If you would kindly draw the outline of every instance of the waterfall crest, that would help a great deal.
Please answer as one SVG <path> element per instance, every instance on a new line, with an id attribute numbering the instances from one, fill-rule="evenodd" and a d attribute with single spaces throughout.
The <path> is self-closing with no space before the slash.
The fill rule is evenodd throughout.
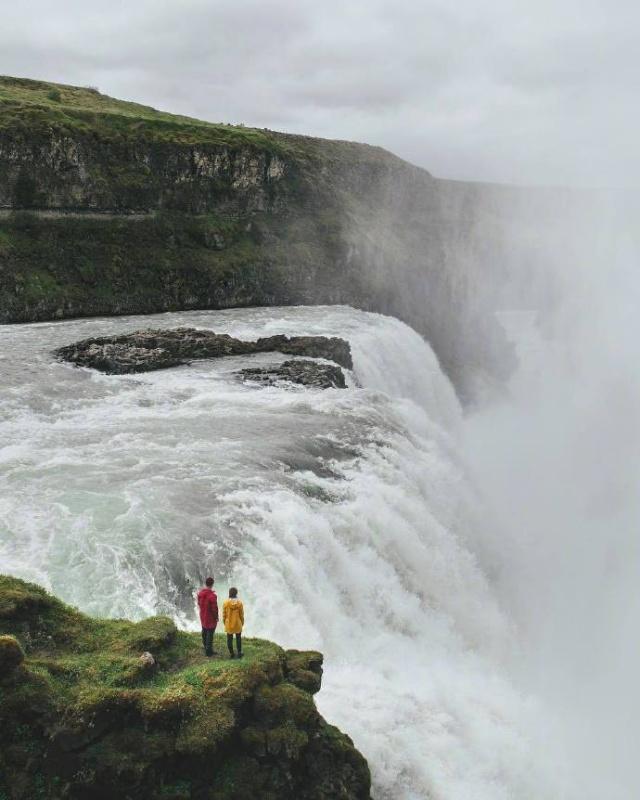
<path id="1" fill-rule="evenodd" d="M 376 798 L 445 798 L 449 800 L 544 799 L 546 778 L 530 753 L 523 731 L 529 707 L 509 680 L 503 660 L 515 644 L 513 631 L 478 560 L 477 506 L 456 446 L 462 411 L 429 345 L 400 321 L 343 307 L 250 309 L 14 326 L 3 333 L 6 386 L 1 408 L 0 555 L 3 570 L 44 584 L 68 601 L 93 614 L 136 617 L 152 613 L 170 613 L 182 626 L 195 627 L 193 588 L 211 571 L 221 593 L 232 583 L 240 588 L 247 611 L 246 634 L 271 638 L 285 646 L 322 649 L 326 657 L 324 688 L 318 699 L 323 714 L 349 733 L 371 764 Z M 274 355 L 227 358 L 145 375 L 105 376 L 52 361 L 51 349 L 77 339 L 150 327 L 188 326 L 209 328 L 245 339 L 278 333 L 341 335 L 351 342 L 355 363 L 348 390 L 259 387 L 241 382 L 234 372 Z"/>

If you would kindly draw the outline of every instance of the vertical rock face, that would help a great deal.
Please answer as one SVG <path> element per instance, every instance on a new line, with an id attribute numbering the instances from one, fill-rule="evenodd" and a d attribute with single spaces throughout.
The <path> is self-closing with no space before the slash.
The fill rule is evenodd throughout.
<path id="1" fill-rule="evenodd" d="M 230 213 L 252 213 L 274 210 L 272 184 L 284 177 L 284 163 L 278 155 L 244 146 L 237 149 L 226 147 L 202 145 L 183 146 L 166 143 L 102 141 L 78 133 L 74 138 L 53 133 L 34 142 L 28 131 L 0 133 L 0 208 L 79 211 L 101 211 L 126 214 L 163 209 L 171 209 L 192 214 L 202 214 L 214 210 Z"/>
<path id="2" fill-rule="evenodd" d="M 520 190 L 441 181 L 377 147 L 199 122 L 108 98 L 89 90 L 0 77 L 0 322 L 11 322 L 88 315 L 251 305 L 341 303 L 398 316 L 428 338 L 463 395 L 477 375 L 504 377 L 513 365 L 512 354 L 492 314 L 504 302 L 509 270 L 527 270 L 536 257 L 531 237 L 520 236 L 516 245 L 508 234 L 515 216 L 532 230 L 552 214 L 550 197 Z"/>

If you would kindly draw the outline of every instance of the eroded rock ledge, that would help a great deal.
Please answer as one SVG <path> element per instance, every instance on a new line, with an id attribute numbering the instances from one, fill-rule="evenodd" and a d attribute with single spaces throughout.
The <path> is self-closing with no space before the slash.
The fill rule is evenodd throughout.
<path id="1" fill-rule="evenodd" d="M 310 358 L 323 358 L 349 369 L 353 367 L 350 346 L 346 340 L 335 337 L 313 336 L 299 336 L 289 337 L 282 335 L 261 338 L 256 341 L 245 341 L 211 331 L 188 328 L 169 330 L 145 330 L 118 336 L 91 338 L 60 348 L 56 352 L 56 357 L 80 366 L 91 367 L 109 374 L 122 374 L 144 372 L 182 365 L 196 359 L 218 358 L 222 356 L 274 352 Z"/>
<path id="2" fill-rule="evenodd" d="M 0 575 L 0 796 L 17 800 L 132 800 L 143 797 L 149 800 L 370 800 L 370 777 L 366 762 L 348 737 L 319 716 L 312 696 L 321 686 L 322 655 L 315 652 L 285 651 L 268 641 L 248 638 L 244 643 L 245 659 L 236 662 L 220 656 L 204 658 L 199 635 L 178 631 L 169 618 L 157 617 L 138 622 L 92 619 L 61 603 L 38 586 Z M 225 650 L 221 634 L 216 643 L 219 652 Z"/>

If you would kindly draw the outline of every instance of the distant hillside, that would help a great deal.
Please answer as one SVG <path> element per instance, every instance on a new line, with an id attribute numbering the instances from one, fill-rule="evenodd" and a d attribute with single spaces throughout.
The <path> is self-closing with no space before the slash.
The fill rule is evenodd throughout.
<path id="1" fill-rule="evenodd" d="M 510 217 L 523 197 L 523 190 L 442 181 L 377 147 L 204 122 L 109 98 L 96 90 L 6 77 L 0 79 L 0 321 L 13 322 L 80 316 L 250 305 L 345 303 L 398 316 L 428 338 L 461 392 L 468 395 L 479 376 L 505 377 L 513 360 L 492 311 L 502 303 L 508 269 L 526 267 L 536 248 L 526 240 L 514 250 L 509 237 Z"/>

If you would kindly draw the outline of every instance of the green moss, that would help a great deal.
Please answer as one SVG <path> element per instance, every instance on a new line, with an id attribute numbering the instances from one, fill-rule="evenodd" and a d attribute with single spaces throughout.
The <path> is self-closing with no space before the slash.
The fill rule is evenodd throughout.
<path id="1" fill-rule="evenodd" d="M 268 725 L 280 725 L 287 719 L 302 727 L 306 727 L 310 725 L 315 717 L 315 706 L 312 696 L 295 686 L 285 683 L 274 686 L 263 686 L 256 694 L 255 704 L 257 717 Z"/>
<path id="2" fill-rule="evenodd" d="M 165 784 L 159 788 L 159 797 L 163 800 L 191 800 L 191 783 L 188 781 L 175 781 L 175 782 Z"/>
<path id="3" fill-rule="evenodd" d="M 309 670 L 323 658 L 317 653 L 286 652 L 269 641 L 247 638 L 244 643 L 245 659 L 233 661 L 224 656 L 204 657 L 200 635 L 179 631 L 168 617 L 154 617 L 135 623 L 125 620 L 91 619 L 53 597 L 37 585 L 0 575 L 0 790 L 15 800 L 92 796 L 95 791 L 123 797 L 182 798 L 197 796 L 213 800 L 307 797 L 305 787 L 318 780 L 312 774 L 320 762 L 312 751 L 327 738 L 311 694 L 287 681 L 287 676 Z M 368 773 L 364 760 L 356 753 L 358 777 L 346 798 L 368 798 Z M 345 740 L 338 740 L 339 759 L 331 764 L 331 770 L 341 769 L 341 758 L 351 776 L 353 757 Z M 217 652 L 224 653 L 224 635 L 217 635 Z M 153 653 L 155 664 L 139 657 L 146 651 Z M 335 795 L 309 794 L 319 800 Z"/>
<path id="4" fill-rule="evenodd" d="M 177 633 L 177 629 L 173 621 L 167 617 L 152 617 L 137 623 L 122 642 L 127 648 L 139 651 L 158 650 L 163 650 L 175 641 Z"/>
<path id="5" fill-rule="evenodd" d="M 9 251 L 12 245 L 12 240 L 9 231 L 5 230 L 0 227 L 0 256 L 8 254 Z"/>
<path id="6" fill-rule="evenodd" d="M 229 305 L 259 304 L 274 294 L 269 256 L 238 221 L 219 219 L 212 215 L 193 217 L 172 212 L 136 220 L 120 219 L 38 218 L 26 212 L 0 221 L 0 293 L 3 298 L 0 314 L 7 321 L 18 321 L 21 317 L 52 318 L 77 314 L 103 314 L 191 307 L 225 307 Z"/>
<path id="7" fill-rule="evenodd" d="M 314 693 L 320 690 L 321 684 L 323 659 L 322 654 L 314 651 L 302 651 L 290 650 L 286 652 L 287 675 L 289 681 L 300 688 L 309 693 Z"/>

